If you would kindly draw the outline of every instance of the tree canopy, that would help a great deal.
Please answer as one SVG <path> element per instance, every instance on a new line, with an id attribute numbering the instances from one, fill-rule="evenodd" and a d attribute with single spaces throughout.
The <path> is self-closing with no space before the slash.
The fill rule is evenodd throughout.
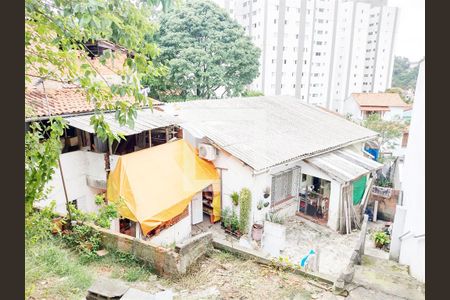
<path id="1" fill-rule="evenodd" d="M 160 30 L 156 37 L 161 50 L 158 60 L 169 68 L 167 76 L 158 81 L 150 81 L 160 98 L 167 94 L 173 93 L 184 98 L 191 96 L 202 98 L 208 98 L 215 97 L 218 92 L 223 96 L 239 95 L 244 89 L 246 85 L 251 83 L 258 75 L 260 50 L 252 44 L 249 37 L 245 35 L 244 29 L 236 22 L 231 19 L 225 11 L 213 3 L 206 1 L 192 1 L 170 11 L 161 18 Z"/>
<path id="2" fill-rule="evenodd" d="M 150 0 L 146 1 L 120 0 L 25 0 L 25 66 L 26 80 L 30 81 L 31 76 L 46 79 L 52 79 L 77 85 L 86 93 L 87 100 L 95 104 L 96 112 L 90 120 L 100 139 L 107 140 L 119 139 L 119 136 L 113 133 L 103 118 L 102 111 L 107 110 L 117 110 L 116 117 L 122 125 L 126 124 L 133 125 L 133 121 L 139 106 L 149 104 L 149 99 L 140 93 L 142 76 L 159 76 L 161 70 L 153 64 L 153 60 L 159 54 L 156 44 L 151 41 L 157 27 L 151 20 L 151 5 L 159 1 Z M 121 46 L 128 54 L 123 64 L 123 68 L 116 74 L 122 77 L 122 82 L 113 84 L 109 83 L 104 79 L 90 60 L 89 51 L 85 43 L 99 40 L 108 40 Z M 107 59 L 114 59 L 114 53 L 106 51 L 100 62 L 105 65 Z M 124 101 L 123 96 L 134 98 L 134 102 Z"/>
<path id="3" fill-rule="evenodd" d="M 392 149 L 397 146 L 395 140 L 403 135 L 403 133 L 407 127 L 404 123 L 399 120 L 397 122 L 396 120 L 388 121 L 383 120 L 379 114 L 373 114 L 366 117 L 368 118 L 363 121 L 362 125 L 367 128 L 377 132 L 380 134 L 380 144 L 382 148 L 387 149 Z"/>
<path id="4" fill-rule="evenodd" d="M 392 81 L 392 86 L 401 88 L 406 90 L 409 89 L 415 89 L 416 81 L 418 76 L 419 66 L 411 67 L 411 63 L 408 58 L 404 57 L 400 57 L 396 56 L 394 60 L 393 76 Z"/>

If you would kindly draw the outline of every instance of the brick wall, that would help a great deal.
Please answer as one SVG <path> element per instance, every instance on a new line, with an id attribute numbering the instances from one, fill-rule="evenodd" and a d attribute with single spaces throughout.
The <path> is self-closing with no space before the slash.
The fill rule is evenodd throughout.
<path id="1" fill-rule="evenodd" d="M 378 200 L 378 208 L 377 219 L 388 221 L 392 222 L 395 216 L 396 206 L 398 203 L 400 192 L 401 190 L 391 189 L 391 194 L 389 198 L 384 197 L 379 195 L 371 194 L 368 205 L 373 211 L 374 207 L 374 202 Z"/>
<path id="2" fill-rule="evenodd" d="M 104 229 L 94 225 L 90 225 L 101 234 L 102 243 L 105 248 L 132 254 L 138 258 L 152 266 L 159 275 L 166 275 L 173 276 L 185 274 L 191 265 L 204 255 L 212 245 L 212 237 L 211 233 L 202 233 L 181 243 L 176 245 L 175 249 L 170 249 L 159 246 L 151 242 L 142 240 L 123 234 L 114 232 L 108 229 Z"/>

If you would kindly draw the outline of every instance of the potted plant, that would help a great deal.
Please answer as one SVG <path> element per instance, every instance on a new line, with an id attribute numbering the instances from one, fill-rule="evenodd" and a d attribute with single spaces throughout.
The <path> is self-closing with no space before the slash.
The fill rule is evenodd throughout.
<path id="1" fill-rule="evenodd" d="M 231 198 L 234 205 L 237 206 L 238 206 L 239 202 L 239 194 L 237 192 L 233 192 L 232 194 L 231 192 L 230 198 Z"/>
<path id="2" fill-rule="evenodd" d="M 374 233 L 373 237 L 375 244 L 376 248 L 380 248 L 381 249 L 385 246 L 390 243 L 390 238 L 388 234 L 383 231 L 378 231 Z"/>
<path id="3" fill-rule="evenodd" d="M 263 226 L 264 225 L 255 223 L 252 227 L 252 236 L 253 240 L 258 241 L 260 241 L 262 237 L 263 227 Z"/>
<path id="4" fill-rule="evenodd" d="M 263 205 L 264 207 L 268 207 L 270 203 L 269 201 L 265 202 Z"/>
<path id="5" fill-rule="evenodd" d="M 264 198 L 267 199 L 270 195 L 270 189 L 271 188 L 267 187 L 263 190 Z"/>

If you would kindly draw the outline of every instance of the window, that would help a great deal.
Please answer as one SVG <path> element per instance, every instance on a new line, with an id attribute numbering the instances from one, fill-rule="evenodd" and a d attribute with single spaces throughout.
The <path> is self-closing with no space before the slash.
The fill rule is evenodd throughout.
<path id="1" fill-rule="evenodd" d="M 293 197 L 293 188 L 292 190 L 293 182 L 293 170 L 279 174 L 277 174 L 272 176 L 272 185 L 271 189 L 272 191 L 271 196 L 272 206 L 284 201 L 292 197 Z"/>
<path id="2" fill-rule="evenodd" d="M 284 63 L 285 65 L 287 61 L 285 60 L 287 59 L 284 59 Z"/>
<path id="3" fill-rule="evenodd" d="M 276 24 L 277 20 L 275 18 L 274 20 L 274 24 Z"/>

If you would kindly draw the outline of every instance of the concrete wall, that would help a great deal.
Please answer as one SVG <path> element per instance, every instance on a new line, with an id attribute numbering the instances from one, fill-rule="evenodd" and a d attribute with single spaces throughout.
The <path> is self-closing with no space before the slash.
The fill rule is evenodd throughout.
<path id="1" fill-rule="evenodd" d="M 95 196 L 103 190 L 88 186 L 87 179 L 89 177 L 93 179 L 106 181 L 106 174 L 104 164 L 104 154 L 85 151 L 75 151 L 66 153 L 60 155 L 61 164 L 69 202 L 77 199 L 78 208 L 85 212 L 95 212 L 99 209 L 95 203 Z M 52 179 L 46 186 L 52 190 L 48 195 L 47 199 L 39 202 L 37 206 L 42 207 L 47 205 L 53 200 L 57 201 L 55 211 L 59 213 L 66 213 L 66 202 L 60 169 L 56 167 Z"/>
<path id="2" fill-rule="evenodd" d="M 425 65 L 423 61 L 420 66 L 416 88 L 416 92 L 411 122 L 408 145 L 406 152 L 404 163 L 404 170 L 405 177 L 402 185 L 404 193 L 403 198 L 403 202 L 404 206 L 407 210 L 404 228 L 404 233 L 412 232 L 403 238 L 401 248 L 399 261 L 400 263 L 409 265 L 411 274 L 419 280 L 425 282 L 425 181 Z"/>
<path id="3" fill-rule="evenodd" d="M 101 235 L 102 243 L 105 248 L 132 254 L 154 268 L 159 275 L 166 275 L 173 276 L 185 274 L 191 265 L 206 253 L 212 246 L 212 237 L 211 233 L 204 233 L 197 236 L 182 243 L 176 245 L 174 249 L 162 247 L 150 241 L 145 241 L 106 229 L 104 229 L 94 225 L 90 225 L 98 231 Z"/>

